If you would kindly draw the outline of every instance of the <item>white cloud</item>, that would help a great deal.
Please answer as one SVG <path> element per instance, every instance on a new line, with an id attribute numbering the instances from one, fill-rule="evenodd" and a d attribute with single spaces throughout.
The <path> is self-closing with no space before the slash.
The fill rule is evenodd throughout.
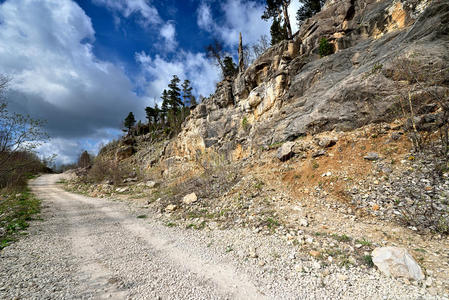
<path id="1" fill-rule="evenodd" d="M 216 25 L 213 20 L 212 18 L 212 14 L 210 8 L 210 7 L 207 3 L 203 2 L 202 2 L 198 8 L 197 13 L 197 23 L 199 27 L 207 31 L 212 31 Z"/>
<path id="2" fill-rule="evenodd" d="M 94 3 L 98 5 L 102 5 L 113 11 L 116 11 L 123 15 L 126 19 L 132 15 L 139 15 L 142 26 L 147 26 L 151 24 L 158 24 L 162 21 L 157 10 L 154 6 L 149 5 L 147 1 L 143 0 L 93 0 Z"/>
<path id="3" fill-rule="evenodd" d="M 92 0 L 95 4 L 103 6 L 107 8 L 114 13 L 114 22 L 117 28 L 121 22 L 120 18 L 115 14 L 119 14 L 125 18 L 129 18 L 136 15 L 141 26 L 145 28 L 149 27 L 149 25 L 153 25 L 152 29 L 158 28 L 160 37 L 164 43 L 160 45 L 161 50 L 167 51 L 169 52 L 174 51 L 177 45 L 176 36 L 176 29 L 173 21 L 168 21 L 166 22 L 161 19 L 157 10 L 154 6 L 150 5 L 148 1 L 144 0 Z"/>
<path id="4" fill-rule="evenodd" d="M 38 1 L 18 0 L 9 0 L 0 5 L 0 49 L 0 73 L 9 75 L 13 78 L 8 95 L 9 108 L 14 111 L 31 115 L 35 118 L 43 119 L 48 121 L 47 129 L 56 141 L 66 140 L 67 153 L 72 153 L 70 140 L 82 138 L 99 137 L 98 133 L 109 128 L 119 128 L 123 119 L 129 111 L 135 112 L 138 118 L 143 118 L 144 102 L 132 92 L 134 87 L 122 69 L 109 62 L 99 60 L 92 52 L 92 43 L 95 38 L 95 33 L 89 18 L 77 4 L 69 0 L 42 0 Z M 57 147 L 55 151 L 61 151 Z"/>
<path id="5" fill-rule="evenodd" d="M 200 5 L 197 11 L 197 23 L 199 27 L 205 30 L 218 35 L 221 40 L 230 48 L 234 48 L 238 46 L 239 33 L 241 32 L 245 44 L 251 44 L 257 41 L 263 34 L 269 34 L 270 23 L 261 19 L 264 9 L 264 4 L 253 1 L 231 0 L 227 0 L 220 3 L 220 9 L 223 14 L 223 21 L 217 24 L 212 16 L 210 7 L 208 3 L 203 1 Z"/>
<path id="6" fill-rule="evenodd" d="M 38 151 L 44 158 L 49 157 L 53 154 L 57 154 L 55 161 L 57 165 L 73 163 L 83 151 L 87 150 L 89 152 L 96 155 L 101 148 L 112 140 L 117 138 L 123 133 L 118 130 L 107 130 L 101 129 L 92 136 L 88 138 L 76 139 L 61 138 L 61 137 L 54 138 L 38 147 Z"/>
<path id="7" fill-rule="evenodd" d="M 160 31 L 160 35 L 163 37 L 165 46 L 165 50 L 171 51 L 175 50 L 176 46 L 177 46 L 176 35 L 176 31 L 175 26 L 173 22 L 167 22 L 167 23 L 163 25 Z"/>
<path id="8" fill-rule="evenodd" d="M 216 83 L 220 80 L 219 73 L 217 67 L 208 60 L 203 53 L 195 53 L 180 51 L 173 59 L 167 60 L 157 55 L 153 58 L 149 56 L 144 52 L 136 54 L 136 61 L 141 64 L 144 77 L 148 87 L 147 93 L 150 98 L 156 98 L 159 100 L 161 93 L 167 86 L 173 75 L 177 75 L 181 80 L 188 79 L 191 81 L 195 94 L 206 96 L 214 92 Z"/>

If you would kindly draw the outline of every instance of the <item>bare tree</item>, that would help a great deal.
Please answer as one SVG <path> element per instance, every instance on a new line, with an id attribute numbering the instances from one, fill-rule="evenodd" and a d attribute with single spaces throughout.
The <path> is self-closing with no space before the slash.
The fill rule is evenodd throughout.
<path id="1" fill-rule="evenodd" d="M 215 40 L 205 48 L 206 52 L 208 58 L 211 58 L 215 60 L 217 65 L 220 67 L 224 74 L 225 66 L 223 60 L 224 59 L 223 44 L 217 40 Z"/>
<path id="2" fill-rule="evenodd" d="M 395 69 L 390 75 L 395 80 L 400 97 L 399 97 L 403 115 L 409 119 L 409 126 L 410 136 L 416 150 L 422 150 L 430 136 L 432 132 L 425 132 L 417 123 L 417 111 L 422 103 L 420 103 L 426 100 L 436 104 L 439 111 L 437 124 L 440 136 L 440 140 L 443 152 L 442 154 L 446 156 L 449 145 L 449 95 L 447 78 L 449 78 L 449 68 L 444 66 L 439 66 L 432 63 L 424 64 L 416 60 L 403 58 L 394 60 Z"/>
<path id="3" fill-rule="evenodd" d="M 6 102 L 0 102 L 0 175 L 13 170 L 26 164 L 26 160 L 22 162 L 18 161 L 14 164 L 9 163 L 12 158 L 17 156 L 17 153 L 33 152 L 36 148 L 49 138 L 43 128 L 45 122 L 31 118 L 30 116 L 16 113 L 12 113 L 8 111 Z M 10 79 L 4 76 L 0 76 L 0 95 L 3 97 Z"/>
<path id="4" fill-rule="evenodd" d="M 251 48 L 255 58 L 259 57 L 261 55 L 267 50 L 270 48 L 270 43 L 267 36 L 266 35 L 262 35 L 257 42 L 252 45 Z"/>

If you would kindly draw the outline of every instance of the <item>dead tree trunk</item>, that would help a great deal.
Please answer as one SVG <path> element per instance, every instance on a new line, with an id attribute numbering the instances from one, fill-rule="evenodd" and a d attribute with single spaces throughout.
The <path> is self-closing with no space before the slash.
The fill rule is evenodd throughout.
<path id="1" fill-rule="evenodd" d="M 242 39 L 242 35 L 240 32 L 239 37 L 239 46 L 238 50 L 239 62 L 239 73 L 243 73 L 244 69 L 244 61 L 243 46 Z"/>

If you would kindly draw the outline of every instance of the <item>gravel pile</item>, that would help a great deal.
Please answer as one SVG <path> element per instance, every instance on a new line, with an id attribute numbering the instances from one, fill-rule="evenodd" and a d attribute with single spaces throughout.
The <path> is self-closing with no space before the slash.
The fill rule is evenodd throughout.
<path id="1" fill-rule="evenodd" d="M 435 155 L 434 150 L 422 153 L 412 153 L 405 155 L 401 161 L 388 161 L 382 160 L 374 162 L 375 166 L 373 173 L 366 180 L 359 182 L 349 189 L 352 195 L 352 204 L 359 207 L 384 220 L 393 220 L 399 223 L 408 225 L 413 230 L 419 230 L 427 233 L 432 232 L 449 233 L 449 173 L 441 166 L 445 166 L 445 162 Z"/>

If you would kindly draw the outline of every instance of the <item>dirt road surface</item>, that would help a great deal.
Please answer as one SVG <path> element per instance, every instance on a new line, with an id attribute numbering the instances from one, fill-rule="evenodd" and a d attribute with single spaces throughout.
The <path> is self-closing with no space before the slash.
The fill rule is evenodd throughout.
<path id="1" fill-rule="evenodd" d="M 349 270 L 331 266 L 325 271 L 317 261 L 302 261 L 289 252 L 294 248 L 284 248 L 281 239 L 268 236 L 259 236 L 246 229 L 202 232 L 198 230 L 168 227 L 153 219 L 150 214 L 145 218 L 138 218 L 140 212 L 124 202 L 89 197 L 64 191 L 58 181 L 65 175 L 44 175 L 29 183 L 32 190 L 43 202 L 42 221 L 33 221 L 27 236 L 0 252 L 0 299 L 266 299 L 314 299 L 361 298 L 380 299 L 385 298 L 426 298 L 425 290 L 386 278 L 376 270 L 360 271 L 356 268 Z M 259 250 L 259 255 L 247 255 L 255 245 Z"/>

